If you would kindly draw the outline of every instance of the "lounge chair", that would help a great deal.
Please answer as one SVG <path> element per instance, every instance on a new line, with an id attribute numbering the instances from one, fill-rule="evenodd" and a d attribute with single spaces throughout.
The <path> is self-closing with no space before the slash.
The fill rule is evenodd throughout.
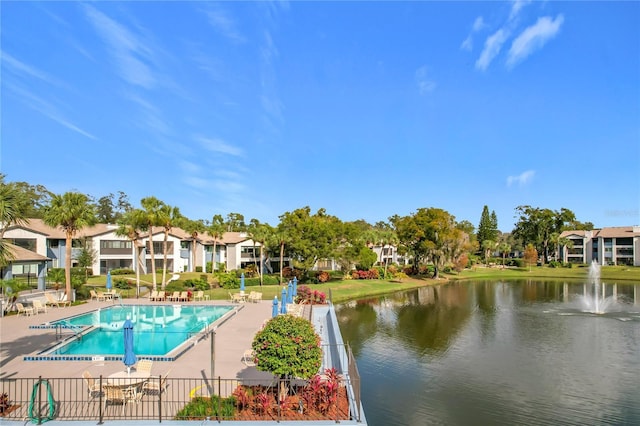
<path id="1" fill-rule="evenodd" d="M 158 301 L 164 301 L 167 299 L 166 292 L 164 291 L 158 291 L 157 296 L 155 300 Z"/>
<path id="2" fill-rule="evenodd" d="M 94 300 L 94 298 L 97 302 L 98 298 L 98 295 L 96 291 L 94 290 L 90 290 L 90 300 Z"/>
<path id="3" fill-rule="evenodd" d="M 174 291 L 172 295 L 167 297 L 168 300 L 171 301 L 179 301 L 180 297 L 180 292 L 178 291 Z"/>
<path id="4" fill-rule="evenodd" d="M 103 393 L 103 391 L 98 380 L 95 380 L 93 376 L 89 372 L 85 370 L 82 375 L 84 380 L 88 387 L 88 393 L 90 398 L 93 398 Z"/>
<path id="5" fill-rule="evenodd" d="M 166 381 L 168 376 L 172 369 L 170 369 L 160 378 L 151 378 L 143 384 L 142 390 L 145 394 L 152 395 L 158 395 L 166 390 Z"/>
<path id="6" fill-rule="evenodd" d="M 194 301 L 198 301 L 198 300 L 202 301 L 204 298 L 204 291 L 197 291 L 193 297 Z"/>
<path id="7" fill-rule="evenodd" d="M 40 312 L 42 312 L 46 313 L 47 311 L 47 307 L 44 303 L 37 299 L 35 300 L 33 300 L 33 308 L 35 313 L 37 314 Z"/>
<path id="8" fill-rule="evenodd" d="M 152 291 L 149 296 L 149 300 L 152 301 L 156 301 L 158 297 L 158 292 L 156 291 Z"/>
<path id="9" fill-rule="evenodd" d="M 63 307 L 69 305 L 70 307 L 71 303 L 71 302 L 64 300 L 58 300 L 49 293 L 45 293 L 45 296 L 47 300 L 47 305 L 49 305 L 59 307 Z"/>
<path id="10" fill-rule="evenodd" d="M 229 292 L 230 301 L 234 303 L 239 303 L 243 302 L 243 296 L 239 293 L 235 293 L 233 294 Z"/>
<path id="11" fill-rule="evenodd" d="M 34 315 L 34 311 L 33 307 L 25 307 L 22 303 L 18 302 L 15 303 L 18 313 L 18 315 L 22 314 L 26 316 Z"/>
<path id="12" fill-rule="evenodd" d="M 182 291 L 179 296 L 178 299 L 180 301 L 184 301 L 188 302 L 189 300 L 189 298 L 188 291 Z"/>
<path id="13" fill-rule="evenodd" d="M 257 303 L 262 300 L 262 292 L 258 292 L 252 291 L 249 295 L 248 299 L 250 302 Z"/>
<path id="14" fill-rule="evenodd" d="M 249 367 L 255 366 L 256 365 L 255 360 L 255 353 L 253 349 L 247 349 L 243 354 L 242 359 L 241 359 L 244 364 Z"/>

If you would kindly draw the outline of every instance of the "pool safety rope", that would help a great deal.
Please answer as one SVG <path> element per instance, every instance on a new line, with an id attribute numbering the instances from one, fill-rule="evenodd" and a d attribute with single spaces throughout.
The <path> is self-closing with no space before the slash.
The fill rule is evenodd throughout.
<path id="1" fill-rule="evenodd" d="M 37 423 L 39 424 L 53 419 L 55 414 L 55 401 L 51 390 L 50 383 L 45 379 L 39 379 L 34 385 L 31 396 L 29 404 L 29 418 L 33 423 Z M 40 389 L 43 383 L 46 387 L 47 397 L 47 401 L 49 408 L 47 417 L 41 417 L 39 407 L 37 411 L 35 405 L 35 400 L 38 395 Z"/>

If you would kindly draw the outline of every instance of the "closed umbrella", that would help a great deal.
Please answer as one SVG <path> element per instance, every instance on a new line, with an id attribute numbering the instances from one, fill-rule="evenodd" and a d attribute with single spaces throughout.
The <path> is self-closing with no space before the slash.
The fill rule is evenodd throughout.
<path id="1" fill-rule="evenodd" d="M 287 290 L 288 302 L 289 303 L 293 303 L 293 285 L 291 281 L 289 281 Z"/>
<path id="2" fill-rule="evenodd" d="M 272 304 L 272 318 L 278 316 L 278 306 L 279 304 L 277 296 L 274 296 L 274 298 Z"/>
<path id="3" fill-rule="evenodd" d="M 293 278 L 293 293 L 294 297 L 297 296 L 297 278 L 295 275 Z"/>
<path id="4" fill-rule="evenodd" d="M 108 271 L 106 281 L 106 287 L 107 291 L 110 291 L 112 287 L 112 280 L 111 276 L 110 271 Z"/>
<path id="5" fill-rule="evenodd" d="M 281 300 L 281 307 L 280 312 L 281 314 L 285 314 L 287 313 L 286 302 L 287 304 L 286 291 L 286 287 L 283 287 L 282 291 Z"/>
<path id="6" fill-rule="evenodd" d="M 243 272 L 241 275 L 241 277 L 240 292 L 243 293 L 244 293 L 245 289 L 245 277 Z"/>
<path id="7" fill-rule="evenodd" d="M 129 318 L 127 318 L 124 323 L 123 327 L 124 349 L 124 356 L 123 361 L 127 369 L 127 371 L 129 374 L 131 366 L 135 364 L 137 360 L 134 350 L 133 333 L 133 324 Z"/>

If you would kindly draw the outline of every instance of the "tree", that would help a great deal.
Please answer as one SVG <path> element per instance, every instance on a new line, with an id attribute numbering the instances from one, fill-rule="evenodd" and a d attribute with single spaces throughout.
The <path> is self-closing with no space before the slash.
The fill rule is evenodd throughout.
<path id="1" fill-rule="evenodd" d="M 3 239 L 4 233 L 7 228 L 14 225 L 24 224 L 26 221 L 26 205 L 21 201 L 22 199 L 19 189 L 13 184 L 8 184 L 4 183 L 4 175 L 0 174 L 0 267 L 6 266 L 13 257 L 8 245 Z"/>
<path id="2" fill-rule="evenodd" d="M 513 232 L 514 236 L 521 239 L 526 244 L 533 244 L 539 253 L 543 252 L 542 261 L 545 264 L 549 258 L 549 247 L 551 242 L 551 238 L 554 233 L 560 233 L 566 229 L 581 223 L 576 221 L 575 216 L 571 210 L 562 208 L 559 212 L 525 205 L 519 206 L 515 209 L 519 216 Z"/>
<path id="3" fill-rule="evenodd" d="M 157 215 L 159 225 L 163 227 L 164 236 L 163 243 L 163 261 L 162 284 L 162 289 L 164 290 L 166 286 L 167 258 L 168 258 L 168 236 L 175 223 L 180 221 L 181 217 L 182 217 L 178 208 L 167 205 L 162 202 Z"/>
<path id="4" fill-rule="evenodd" d="M 289 377 L 308 379 L 315 375 L 321 366 L 322 352 L 320 345 L 320 338 L 316 333 L 311 323 L 305 319 L 291 315 L 279 315 L 268 321 L 263 328 L 255 335 L 252 345 L 255 355 L 256 368 L 261 371 L 266 371 L 284 378 Z"/>
<path id="5" fill-rule="evenodd" d="M 529 267 L 530 272 L 531 270 L 531 266 L 537 262 L 538 257 L 538 253 L 536 249 L 533 244 L 528 244 L 525 249 L 524 252 L 524 258 L 525 262 Z"/>
<path id="6" fill-rule="evenodd" d="M 314 215 L 310 214 L 309 206 L 297 209 L 292 212 L 287 212 L 280 216 L 281 223 L 288 230 L 290 238 L 289 253 L 295 267 L 305 271 L 311 269 L 319 259 L 326 259 L 332 257 L 339 242 L 339 231 L 341 223 L 338 218 L 327 214 L 325 209 L 319 209 Z"/>
<path id="7" fill-rule="evenodd" d="M 117 223 L 118 221 L 124 214 L 133 209 L 128 200 L 128 196 L 122 191 L 118 191 L 118 200 L 115 199 L 116 196 L 112 193 L 108 195 L 99 198 L 95 204 L 98 222 L 103 223 Z"/>
<path id="8" fill-rule="evenodd" d="M 139 224 L 141 230 L 148 232 L 149 242 L 150 247 L 151 267 L 153 290 L 157 290 L 156 264 L 155 259 L 155 254 L 153 238 L 154 226 L 158 226 L 160 224 L 159 215 L 159 211 L 163 203 L 155 197 L 146 197 L 141 200 L 141 205 L 144 210 L 136 210 L 135 216 L 135 222 Z"/>
<path id="9" fill-rule="evenodd" d="M 89 199 L 86 195 L 75 192 L 68 192 L 62 195 L 53 195 L 50 204 L 44 208 L 43 222 L 52 227 L 61 227 L 65 234 L 66 243 L 65 250 L 65 282 L 67 298 L 68 302 L 72 300 L 71 273 L 71 251 L 73 238 L 78 231 L 85 227 L 93 225 L 96 221 L 93 208 L 89 203 Z"/>
<path id="10" fill-rule="evenodd" d="M 132 242 L 132 251 L 136 275 L 136 297 L 140 296 L 140 271 L 143 267 L 142 260 L 138 246 L 138 241 L 140 237 L 139 229 L 144 227 L 144 223 L 141 223 L 142 215 L 140 211 L 130 210 L 123 215 L 119 220 L 117 230 L 115 231 L 116 235 L 126 237 Z"/>
<path id="11" fill-rule="evenodd" d="M 482 247 L 484 252 L 485 258 L 485 263 L 488 267 L 489 263 L 489 257 L 492 251 L 496 249 L 497 244 L 495 241 L 486 239 L 482 242 Z"/>
<path id="12" fill-rule="evenodd" d="M 511 245 L 509 243 L 505 242 L 501 242 L 498 246 L 499 251 L 502 255 L 503 264 L 502 265 L 504 269 L 505 263 L 505 259 L 506 255 L 510 253 L 511 249 Z"/>
<path id="13" fill-rule="evenodd" d="M 212 266 L 212 272 L 216 272 L 216 247 L 217 241 L 222 239 L 225 231 L 226 226 L 223 219 L 221 215 L 214 215 L 211 222 L 207 228 L 207 232 L 212 236 L 213 240 Z"/>
<path id="14" fill-rule="evenodd" d="M 484 245 L 483 244 L 485 240 L 497 241 L 498 234 L 497 221 L 497 217 L 494 210 L 491 214 L 486 204 L 483 209 L 478 227 L 477 236 L 477 240 L 480 247 L 484 249 Z"/>
<path id="15" fill-rule="evenodd" d="M 439 278 L 439 270 L 444 263 L 453 253 L 452 247 L 457 246 L 462 238 L 462 231 L 456 228 L 455 217 L 444 210 L 437 208 L 420 208 L 414 215 L 392 219 L 401 246 L 414 257 L 414 271 L 417 272 L 418 267 L 423 260 L 430 259 L 434 266 L 434 279 Z"/>
<path id="16" fill-rule="evenodd" d="M 227 214 L 225 223 L 227 232 L 242 232 L 246 230 L 246 226 L 243 215 L 239 213 L 235 213 L 231 212 L 232 213 Z"/>
<path id="17" fill-rule="evenodd" d="M 93 266 L 93 264 L 98 257 L 98 253 L 92 246 L 91 240 L 87 238 L 83 238 L 82 247 L 79 253 L 76 258 L 79 267 L 83 268 L 85 273 L 85 284 L 88 278 L 88 273 L 87 269 Z"/>
<path id="18" fill-rule="evenodd" d="M 248 231 L 251 237 L 254 242 L 254 260 L 255 258 L 255 244 L 256 242 L 260 244 L 260 267 L 258 268 L 260 280 L 260 286 L 264 285 L 263 284 L 263 269 L 264 267 L 263 260 L 265 246 L 269 238 L 273 231 L 272 227 L 267 223 L 260 223 L 260 221 L 256 219 L 251 219 Z"/>
<path id="19" fill-rule="evenodd" d="M 203 233 L 206 229 L 206 225 L 202 219 L 198 220 L 191 220 L 184 218 L 179 222 L 178 226 L 182 228 L 190 234 L 192 243 L 191 242 L 192 265 L 192 272 L 195 272 L 196 264 L 196 247 L 198 239 L 199 234 Z"/>
<path id="20" fill-rule="evenodd" d="M 283 284 L 283 274 L 285 247 L 287 245 L 291 238 L 286 224 L 280 222 L 273 231 L 272 236 L 275 242 L 274 246 L 277 246 L 279 249 L 279 267 L 280 273 L 279 282 Z"/>

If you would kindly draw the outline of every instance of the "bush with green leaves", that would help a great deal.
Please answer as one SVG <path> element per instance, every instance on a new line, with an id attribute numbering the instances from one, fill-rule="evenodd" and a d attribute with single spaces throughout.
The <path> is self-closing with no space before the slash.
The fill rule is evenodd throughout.
<path id="1" fill-rule="evenodd" d="M 121 268 L 117 269 L 114 269 L 110 271 L 110 274 L 113 275 L 131 275 L 135 274 L 135 271 L 133 269 L 125 268 Z"/>
<path id="2" fill-rule="evenodd" d="M 308 379 L 317 373 L 321 365 L 322 355 L 320 344 L 320 338 L 316 333 L 311 323 L 305 319 L 291 315 L 280 315 L 268 321 L 263 328 L 255 335 L 252 345 L 255 355 L 256 368 L 261 371 L 265 371 L 283 377 L 294 377 Z"/>
<path id="3" fill-rule="evenodd" d="M 198 279 L 188 279 L 184 281 L 184 286 L 188 288 L 194 288 L 197 290 L 206 290 L 209 288 L 209 284 L 206 280 Z"/>
<path id="4" fill-rule="evenodd" d="M 203 420 L 209 417 L 218 417 L 229 420 L 233 419 L 235 412 L 235 406 L 236 404 L 235 397 L 221 398 L 215 395 L 211 398 L 207 397 L 195 397 L 186 405 L 176 413 L 175 418 L 177 420 Z"/>
<path id="5" fill-rule="evenodd" d="M 232 272 L 227 273 L 215 273 L 216 277 L 221 287 L 225 289 L 236 289 L 240 288 L 240 279 Z"/>

